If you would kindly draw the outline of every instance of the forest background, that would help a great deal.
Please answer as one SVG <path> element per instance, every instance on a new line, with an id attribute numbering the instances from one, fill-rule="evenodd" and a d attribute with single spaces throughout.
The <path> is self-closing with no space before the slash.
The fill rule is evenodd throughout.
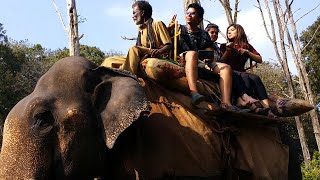
<path id="1" fill-rule="evenodd" d="M 65 28 L 61 23 L 54 6 L 51 1 L 22 1 L 12 0 L 1 2 L 2 6 L 0 13 L 0 71 L 2 75 L 0 81 L 0 118 L 1 130 L 6 116 L 12 107 L 21 99 L 32 91 L 39 77 L 60 58 L 68 56 L 69 52 L 67 48 L 68 40 Z M 99 65 L 106 57 L 116 55 L 125 55 L 129 47 L 136 43 L 133 41 L 123 40 L 122 36 L 133 37 L 137 36 L 137 28 L 132 21 L 131 0 L 121 1 L 104 1 L 98 0 L 94 2 L 77 0 L 77 7 L 79 23 L 79 34 L 84 36 L 80 41 L 81 47 L 81 54 Z M 255 70 L 262 78 L 270 93 L 288 96 L 286 81 L 281 68 L 276 59 L 272 43 L 268 40 L 256 1 L 243 0 L 239 2 L 237 22 L 244 27 L 251 43 L 261 54 L 266 62 Z M 314 40 L 310 42 L 309 47 L 304 53 L 306 66 L 315 97 L 315 102 L 319 105 L 320 88 L 318 84 L 320 75 L 320 35 L 318 29 L 320 24 L 319 13 L 319 0 L 312 0 L 307 3 L 300 0 L 293 3 L 294 14 L 297 20 L 297 28 L 301 44 L 306 45 L 315 32 Z M 183 24 L 184 20 L 183 2 L 175 0 L 149 0 L 154 9 L 153 17 L 168 24 L 174 14 L 178 14 L 178 21 Z M 228 25 L 225 12 L 219 1 L 202 0 L 201 4 L 205 9 L 205 19 L 218 24 L 223 33 Z M 308 147 L 311 153 L 318 149 L 310 119 L 307 115 L 302 115 Z M 290 132 L 302 162 L 303 158 L 300 148 L 299 139 L 293 117 L 292 123 L 287 125 L 286 129 Z M 289 59 L 289 67 L 293 77 L 295 85 L 300 89 L 296 75 L 297 71 L 293 62 Z M 55 1 L 59 8 L 63 18 L 66 18 L 66 0 Z M 226 42 L 221 35 L 217 42 Z"/>

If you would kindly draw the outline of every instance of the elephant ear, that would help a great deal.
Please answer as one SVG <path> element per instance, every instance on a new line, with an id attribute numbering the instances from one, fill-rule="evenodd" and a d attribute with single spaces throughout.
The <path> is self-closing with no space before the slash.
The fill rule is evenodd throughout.
<path id="1" fill-rule="evenodd" d="M 95 106 L 99 113 L 104 126 L 105 134 L 105 140 L 107 147 L 111 149 L 114 145 L 116 140 L 120 134 L 141 116 L 148 114 L 149 110 L 149 104 L 143 89 L 138 82 L 134 75 L 130 74 L 124 73 L 120 71 L 104 67 L 100 67 L 95 69 L 96 73 L 100 74 L 101 81 L 96 87 L 93 94 L 93 101 Z"/>

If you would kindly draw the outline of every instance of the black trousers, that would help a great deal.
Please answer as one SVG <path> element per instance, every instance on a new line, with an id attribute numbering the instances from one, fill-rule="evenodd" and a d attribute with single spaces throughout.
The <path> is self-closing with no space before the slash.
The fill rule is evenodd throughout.
<path id="1" fill-rule="evenodd" d="M 240 86 L 234 90 L 239 92 L 236 93 L 236 95 L 240 95 L 238 94 L 241 93 L 240 96 L 244 94 L 242 93 L 244 92 L 251 96 L 260 100 L 268 99 L 268 97 L 265 86 L 264 85 L 259 76 L 255 74 L 243 73 L 237 71 L 233 71 L 233 79 L 235 86 Z"/>

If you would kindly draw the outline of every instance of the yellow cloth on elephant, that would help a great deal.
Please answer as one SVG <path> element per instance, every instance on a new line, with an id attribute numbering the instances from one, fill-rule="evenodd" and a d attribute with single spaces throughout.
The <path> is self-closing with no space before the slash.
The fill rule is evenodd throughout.
<path id="1" fill-rule="evenodd" d="M 104 60 L 101 65 L 102 66 L 106 67 L 119 68 L 124 62 L 126 58 L 125 56 L 111 56 L 113 57 L 109 57 Z"/>
<path id="2" fill-rule="evenodd" d="M 141 46 L 134 46 L 129 49 L 126 59 L 121 69 L 127 70 L 133 72 L 131 73 L 137 74 L 140 61 L 142 60 L 143 56 L 147 54 L 150 49 L 151 48 L 147 48 L 147 33 L 148 35 L 147 29 L 147 25 L 145 24 L 141 26 L 139 30 L 141 34 Z M 163 46 L 167 44 L 171 44 L 171 39 L 166 26 L 165 26 L 163 22 L 154 20 L 152 23 L 153 38 L 155 43 L 155 47 L 154 48 L 158 49 L 163 47 Z"/>

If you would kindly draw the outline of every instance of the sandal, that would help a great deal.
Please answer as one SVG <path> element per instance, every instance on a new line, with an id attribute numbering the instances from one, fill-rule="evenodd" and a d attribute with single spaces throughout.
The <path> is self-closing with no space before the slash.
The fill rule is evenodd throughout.
<path id="1" fill-rule="evenodd" d="M 270 108 L 261 108 L 256 106 L 253 108 L 249 108 L 252 110 L 250 111 L 256 114 L 261 115 L 268 116 L 269 112 L 270 110 L 271 112 Z"/>
<path id="2" fill-rule="evenodd" d="M 205 96 L 202 95 L 198 93 L 195 93 L 191 95 L 191 104 L 195 106 L 199 104 L 201 102 L 205 100 Z"/>
<path id="3" fill-rule="evenodd" d="M 271 110 L 270 108 L 267 114 L 267 116 L 273 118 L 277 118 L 278 116 L 274 114 Z"/>
<path id="4" fill-rule="evenodd" d="M 222 109 L 229 111 L 240 113 L 247 113 L 251 111 L 250 109 L 243 109 L 236 107 L 238 106 L 228 105 L 224 103 L 221 103 L 220 106 Z"/>

